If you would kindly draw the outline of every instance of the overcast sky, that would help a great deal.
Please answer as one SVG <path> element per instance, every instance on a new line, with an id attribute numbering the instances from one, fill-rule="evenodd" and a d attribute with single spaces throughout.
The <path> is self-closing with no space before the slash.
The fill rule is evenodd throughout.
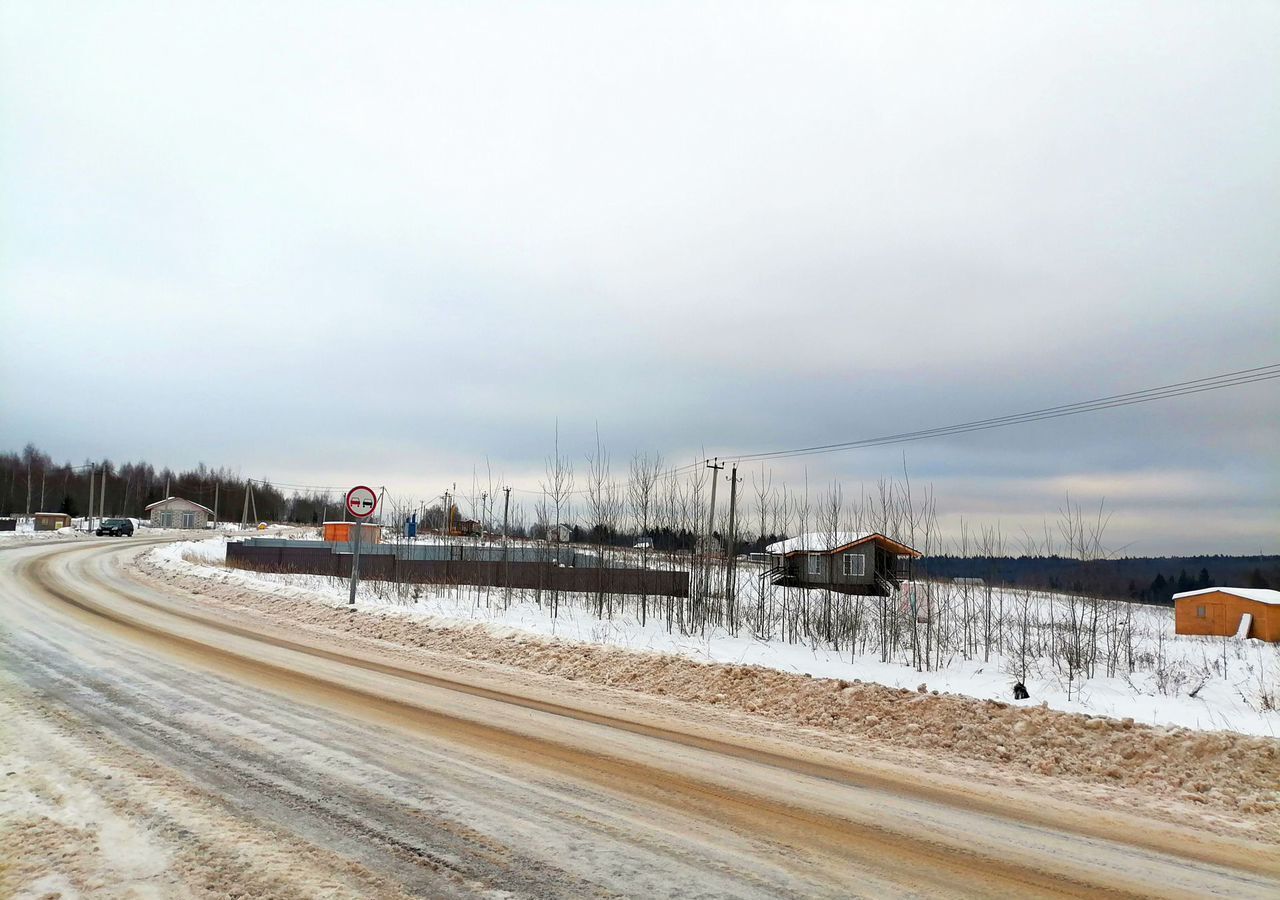
<path id="1" fill-rule="evenodd" d="M 937 427 L 1280 362 L 1280 5 L 1273 3 L 298 3 L 4 3 L 0 23 L 0 446 L 17 450 L 30 439 L 59 459 L 143 459 L 180 468 L 201 461 L 284 482 L 343 486 L 360 480 L 425 498 L 486 468 L 517 488 L 536 488 L 558 421 L 562 449 L 581 464 L 598 428 L 619 469 L 636 449 L 680 461 Z M 916 485 L 932 484 L 945 523 L 997 521 L 1011 534 L 1055 515 L 1065 496 L 1115 511 L 1107 540 L 1131 553 L 1280 551 L 1280 380 L 1191 397 L 939 440 L 774 463 L 774 483 L 868 485 L 908 468 Z"/>

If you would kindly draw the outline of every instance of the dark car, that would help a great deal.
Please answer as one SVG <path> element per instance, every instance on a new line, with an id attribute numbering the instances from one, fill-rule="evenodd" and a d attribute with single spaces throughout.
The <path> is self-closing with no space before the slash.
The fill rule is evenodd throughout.
<path id="1" fill-rule="evenodd" d="M 134 527 L 132 522 L 127 519 L 107 519 L 102 521 L 96 531 L 97 536 L 132 536 L 134 533 Z"/>

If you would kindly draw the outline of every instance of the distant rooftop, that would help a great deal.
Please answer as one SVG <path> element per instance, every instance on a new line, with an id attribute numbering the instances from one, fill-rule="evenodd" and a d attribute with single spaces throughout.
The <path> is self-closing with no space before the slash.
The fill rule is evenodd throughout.
<path id="1" fill-rule="evenodd" d="M 1186 592 L 1174 593 L 1173 600 L 1219 592 L 1228 594 L 1264 604 L 1280 606 L 1280 591 L 1272 589 L 1255 588 L 1212 587 Z"/>

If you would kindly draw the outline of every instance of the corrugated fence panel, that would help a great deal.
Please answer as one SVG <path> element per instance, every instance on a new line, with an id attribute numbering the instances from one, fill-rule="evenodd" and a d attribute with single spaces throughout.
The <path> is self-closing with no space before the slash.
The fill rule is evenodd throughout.
<path id="1" fill-rule="evenodd" d="M 689 576 L 688 572 L 597 566 L 582 568 L 564 567 L 543 561 L 514 560 L 441 559 L 403 558 L 384 552 L 367 554 L 361 549 L 361 576 L 369 579 L 422 584 L 468 584 L 504 587 L 623 594 L 640 594 L 688 597 Z M 249 541 L 227 543 L 227 564 L 231 567 L 265 571 L 349 577 L 352 557 L 344 544 L 326 544 L 319 542 L 273 542 L 269 544 Z"/>

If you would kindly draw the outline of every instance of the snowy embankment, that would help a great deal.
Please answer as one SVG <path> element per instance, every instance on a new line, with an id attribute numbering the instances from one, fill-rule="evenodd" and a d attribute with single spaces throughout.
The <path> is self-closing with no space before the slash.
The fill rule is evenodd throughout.
<path id="1" fill-rule="evenodd" d="M 518 591 L 504 609 L 500 591 L 362 583 L 358 603 L 397 616 L 426 619 L 440 625 L 478 624 L 497 635 L 528 634 L 639 651 L 665 653 L 699 661 L 763 667 L 822 678 L 870 682 L 891 687 L 956 694 L 983 700 L 1011 701 L 1011 661 L 994 652 L 986 659 L 951 655 L 934 671 L 921 671 L 901 660 L 882 662 L 877 654 L 856 655 L 803 644 L 761 640 L 713 629 L 697 636 L 668 632 L 660 619 L 641 625 L 632 608 L 601 621 L 584 601 L 562 600 L 558 618 Z M 1048 659 L 1032 659 L 1025 682 L 1031 697 L 1013 705 L 1040 706 L 1075 713 L 1202 730 L 1224 730 L 1270 737 L 1280 736 L 1280 713 L 1273 705 L 1280 688 L 1280 647 L 1259 641 L 1175 636 L 1172 609 L 1132 606 L 1133 654 L 1159 659 L 1160 664 L 1110 677 L 1101 675 L 1069 685 Z M 289 598 L 333 606 L 346 603 L 348 588 L 344 580 L 321 576 L 258 573 L 226 568 L 224 539 L 168 544 L 151 552 L 150 560 L 165 571 L 211 579 Z M 1041 597 L 1041 604 L 1066 602 L 1063 598 Z"/>
<path id="2" fill-rule="evenodd" d="M 45 531 L 35 531 L 31 524 L 20 522 L 13 531 L 0 531 L 0 546 L 48 541 L 65 540 L 73 540 L 86 536 L 84 532 L 68 527 Z"/>

